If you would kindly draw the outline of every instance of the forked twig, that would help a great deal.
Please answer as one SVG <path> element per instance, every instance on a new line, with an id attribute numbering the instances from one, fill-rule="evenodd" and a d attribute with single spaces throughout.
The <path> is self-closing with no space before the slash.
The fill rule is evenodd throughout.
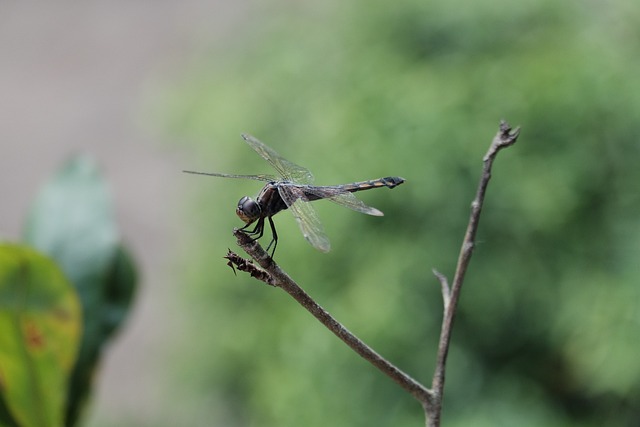
<path id="1" fill-rule="evenodd" d="M 450 342 L 453 323 L 462 285 L 475 244 L 475 238 L 494 159 L 500 150 L 515 143 L 519 134 L 519 128 L 512 129 L 505 121 L 501 121 L 499 130 L 483 160 L 484 164 L 483 171 L 475 198 L 471 205 L 471 214 L 451 286 L 444 275 L 435 270 L 432 271 L 441 284 L 444 307 L 443 320 L 439 342 L 435 369 L 431 389 L 427 388 L 391 363 L 354 335 L 318 304 L 274 262 L 258 243 L 240 230 L 233 230 L 239 245 L 257 262 L 260 267 L 230 251 L 226 257 L 230 266 L 249 273 L 254 277 L 266 283 L 283 289 L 353 350 L 401 386 L 419 401 L 424 408 L 427 426 L 436 427 L 440 425 L 446 363 Z"/>
<path id="2" fill-rule="evenodd" d="M 491 177 L 491 171 L 494 160 L 500 150 L 514 144 L 519 136 L 520 128 L 512 129 L 504 119 L 500 124 L 499 130 L 493 140 L 489 149 L 483 159 L 483 170 L 475 197 L 471 204 L 471 210 L 469 222 L 461 248 L 453 281 L 450 289 L 444 285 L 446 278 L 438 272 L 434 273 L 442 284 L 445 303 L 435 369 L 431 387 L 434 397 L 431 402 L 434 406 L 427 409 L 428 417 L 427 426 L 436 427 L 440 425 L 440 419 L 445 378 L 445 369 L 453 324 L 462 286 L 475 244 L 475 238 L 488 183 Z"/>

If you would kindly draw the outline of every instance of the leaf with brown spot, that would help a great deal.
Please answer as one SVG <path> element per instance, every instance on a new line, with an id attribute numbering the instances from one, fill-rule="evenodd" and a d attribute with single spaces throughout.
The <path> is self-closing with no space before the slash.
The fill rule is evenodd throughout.
<path id="1" fill-rule="evenodd" d="M 0 372 L 3 407 L 0 416 L 0 425 L 43 426 L 63 426 L 68 379 L 78 353 L 81 330 L 81 308 L 76 292 L 56 264 L 45 256 L 29 248 L 16 245 L 0 244 Z"/>

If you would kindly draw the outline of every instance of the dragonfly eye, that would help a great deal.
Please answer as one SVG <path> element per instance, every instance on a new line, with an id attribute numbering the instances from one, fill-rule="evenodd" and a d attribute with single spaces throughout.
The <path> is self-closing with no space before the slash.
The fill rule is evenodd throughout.
<path id="1" fill-rule="evenodd" d="M 259 204 L 249 197 L 245 196 L 239 200 L 237 208 L 236 213 L 241 220 L 247 224 L 249 224 L 253 222 L 259 218 L 261 214 L 261 210 Z"/>

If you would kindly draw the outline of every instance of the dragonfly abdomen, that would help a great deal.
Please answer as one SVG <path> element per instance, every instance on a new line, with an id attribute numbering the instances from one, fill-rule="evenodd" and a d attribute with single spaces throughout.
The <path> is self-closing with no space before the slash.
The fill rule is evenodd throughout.
<path id="1" fill-rule="evenodd" d="M 374 188 L 383 187 L 392 188 L 396 187 L 404 182 L 404 178 L 400 178 L 399 176 L 387 176 L 389 177 L 374 179 L 369 181 L 365 181 L 355 182 L 351 184 L 347 184 L 346 186 L 349 187 L 347 191 L 353 192 L 365 190 L 369 190 L 370 188 Z"/>
<path id="2" fill-rule="evenodd" d="M 302 191 L 308 201 L 312 201 L 327 198 L 331 198 L 332 195 L 343 194 L 346 192 L 352 192 L 350 193 L 376 188 L 384 187 L 393 188 L 403 183 L 405 180 L 400 177 L 387 177 L 371 180 L 363 181 L 340 185 L 312 187 L 308 189 L 302 188 Z"/>
<path id="3" fill-rule="evenodd" d="M 350 192 L 354 192 L 366 190 L 374 188 L 385 187 L 389 188 L 393 188 L 401 184 L 406 180 L 400 177 L 385 177 L 378 179 L 358 182 L 342 185 L 340 187 L 345 190 Z"/>

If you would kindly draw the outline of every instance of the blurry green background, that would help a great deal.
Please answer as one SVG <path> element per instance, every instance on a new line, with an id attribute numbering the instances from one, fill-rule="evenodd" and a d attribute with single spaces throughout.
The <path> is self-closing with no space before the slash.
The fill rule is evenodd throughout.
<path id="1" fill-rule="evenodd" d="M 276 261 L 326 309 L 400 368 L 427 385 L 431 379 L 442 312 L 440 290 L 431 268 L 452 276 L 485 153 L 502 117 L 524 129 L 517 144 L 498 156 L 480 224 L 477 247 L 469 269 L 453 333 L 445 392 L 443 426 L 635 426 L 640 424 L 640 208 L 639 183 L 640 125 L 640 6 L 633 0 L 603 2 L 511 1 L 351 1 L 293 2 L 276 1 L 243 3 L 215 35 L 204 30 L 207 14 L 184 20 L 180 30 L 201 38 L 162 74 L 148 73 L 134 103 L 136 123 L 165 144 L 162 150 L 184 150 L 154 191 L 179 183 L 181 190 L 157 204 L 145 203 L 139 225 L 170 209 L 168 227 L 180 229 L 173 240 L 162 241 L 167 261 L 153 265 L 152 278 L 165 282 L 162 301 L 137 337 L 153 334 L 157 340 L 149 362 L 155 364 L 153 387 L 138 395 L 147 406 L 136 413 L 134 396 L 127 410 L 98 411 L 87 425 L 342 426 L 423 426 L 422 408 L 406 393 L 355 355 L 282 292 L 231 272 L 221 257 L 235 246 L 231 228 L 241 225 L 233 211 L 240 196 L 257 194 L 260 183 L 180 175 L 182 169 L 237 173 L 270 173 L 269 167 L 240 139 L 240 132 L 250 132 L 289 159 L 313 170 L 318 184 L 334 184 L 398 174 L 408 181 L 399 188 L 361 193 L 358 197 L 386 213 L 382 218 L 364 216 L 320 201 L 316 205 L 333 246 L 330 254 L 319 253 L 304 241 L 288 211 L 275 217 L 280 237 Z M 131 181 L 149 179 L 147 164 L 142 158 Z M 140 251 L 157 249 L 158 241 L 149 238 Z M 122 365 L 133 354 L 123 348 Z"/>

